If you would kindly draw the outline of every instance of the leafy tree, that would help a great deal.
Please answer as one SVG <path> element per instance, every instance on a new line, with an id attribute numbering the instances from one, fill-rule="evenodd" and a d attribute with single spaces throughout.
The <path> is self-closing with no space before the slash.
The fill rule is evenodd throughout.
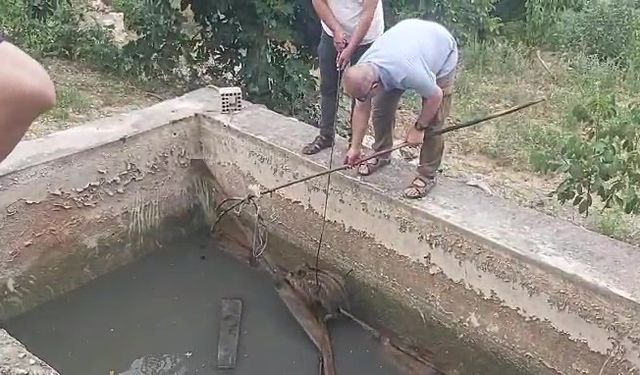
<path id="1" fill-rule="evenodd" d="M 313 66 L 313 55 L 304 32 L 306 22 L 313 20 L 312 11 L 307 1 L 275 0 L 265 1 L 255 0 L 186 0 L 182 2 L 182 9 L 190 7 L 200 27 L 194 51 L 196 58 L 201 61 L 211 59 L 214 63 L 209 65 L 208 72 L 211 76 L 223 77 L 232 83 L 244 86 L 249 98 L 257 102 L 265 104 L 275 110 L 310 121 L 315 113 L 315 101 L 316 81 L 311 74 Z"/>

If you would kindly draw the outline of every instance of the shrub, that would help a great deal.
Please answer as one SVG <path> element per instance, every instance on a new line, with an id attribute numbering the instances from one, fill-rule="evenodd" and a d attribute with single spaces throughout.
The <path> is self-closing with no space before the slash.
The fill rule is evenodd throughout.
<path id="1" fill-rule="evenodd" d="M 433 20 L 442 23 L 451 29 L 453 33 L 463 45 L 471 40 L 497 34 L 500 26 L 500 19 L 493 14 L 495 0 L 479 0 L 475 1 L 461 0 L 388 0 L 383 2 L 385 6 L 385 20 L 387 27 L 391 26 L 401 19 L 408 18 L 420 18 Z"/>
<path id="2" fill-rule="evenodd" d="M 68 56 L 73 55 L 74 35 L 77 31 L 77 26 L 69 5 L 63 2 L 54 8 L 42 3 L 34 5 L 21 0 L 4 0 L 0 9 L 0 23 L 6 36 L 13 42 L 27 48 L 34 54 L 44 56 Z"/>
<path id="3" fill-rule="evenodd" d="M 640 11 L 635 0 L 606 1 L 590 0 L 581 12 L 571 11 L 566 13 L 556 27 L 554 34 L 551 39 L 552 43 L 560 50 L 567 50 L 596 56 L 603 60 L 611 60 L 623 66 L 628 65 L 630 61 L 640 54 L 640 46 L 638 36 L 640 29 Z"/>
<path id="4" fill-rule="evenodd" d="M 96 26 L 81 26 L 80 12 L 73 7 L 70 2 L 57 0 L 43 1 L 3 0 L 0 9 L 0 23 L 9 40 L 28 50 L 30 54 L 40 57 L 57 57 L 75 59 L 81 58 L 109 66 L 116 61 L 117 51 L 103 30 Z"/>
<path id="5" fill-rule="evenodd" d="M 525 35 L 525 40 L 535 43 L 540 43 L 546 41 L 550 36 L 551 31 L 555 25 L 559 22 L 566 11 L 579 10 L 584 6 L 585 0 L 525 0 L 525 25 L 524 29 Z"/>
<path id="6" fill-rule="evenodd" d="M 640 213 L 640 154 L 637 149 L 640 145 L 640 105 L 623 106 L 617 103 L 613 94 L 597 94 L 585 105 L 577 105 L 572 112 L 572 116 L 583 125 L 583 133 L 570 136 L 562 146 L 561 156 L 548 166 L 554 170 L 561 170 L 566 177 L 553 193 L 563 203 L 571 200 L 574 206 L 578 206 L 580 213 L 587 213 L 597 196 L 602 202 L 605 209 L 618 205 L 626 213 Z"/>
<path id="7" fill-rule="evenodd" d="M 148 2 L 137 0 L 113 0 L 112 5 L 113 9 L 119 12 L 121 12 L 125 15 L 124 19 L 125 25 L 128 29 L 135 29 L 137 25 L 139 25 L 145 21 L 145 8 L 147 8 Z"/>

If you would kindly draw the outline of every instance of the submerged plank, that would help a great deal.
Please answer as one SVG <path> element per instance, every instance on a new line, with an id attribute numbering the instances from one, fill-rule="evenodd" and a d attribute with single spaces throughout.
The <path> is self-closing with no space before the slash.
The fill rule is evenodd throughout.
<path id="1" fill-rule="evenodd" d="M 221 317 L 219 329 L 218 350 L 218 368 L 223 369 L 233 369 L 236 365 L 241 319 L 243 305 L 242 300 L 234 298 L 224 298 L 221 304 Z"/>

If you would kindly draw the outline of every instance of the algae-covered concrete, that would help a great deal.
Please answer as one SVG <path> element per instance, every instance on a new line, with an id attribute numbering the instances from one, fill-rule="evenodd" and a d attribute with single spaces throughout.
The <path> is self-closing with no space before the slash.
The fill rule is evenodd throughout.
<path id="1" fill-rule="evenodd" d="M 640 253 L 637 248 L 486 195 L 482 191 L 445 179 L 427 199 L 415 202 L 401 198 L 402 184 L 411 178 L 412 166 L 394 165 L 375 175 L 359 180 L 351 171 L 333 175 L 327 216 L 329 221 L 322 251 L 322 261 L 349 274 L 374 293 L 382 295 L 376 309 L 359 311 L 373 321 L 414 339 L 417 344 L 430 345 L 453 373 L 624 374 L 640 374 L 640 272 Z M 211 112 L 204 116 L 201 130 L 204 158 L 221 188 L 236 195 L 247 194 L 250 183 L 270 187 L 324 170 L 329 152 L 311 157 L 301 156 L 298 150 L 315 135 L 315 129 L 257 106 L 249 104 L 241 113 L 227 115 Z M 271 229 L 312 256 L 317 245 L 326 179 L 322 178 L 290 187 L 260 200 L 263 215 L 269 219 Z M 511 369 L 491 370 L 490 363 L 480 367 L 472 358 L 456 358 L 453 338 L 489 350 L 498 358 L 515 364 Z M 338 161 L 347 145 L 338 142 Z M 356 299 L 375 301 L 370 295 L 358 295 Z"/>

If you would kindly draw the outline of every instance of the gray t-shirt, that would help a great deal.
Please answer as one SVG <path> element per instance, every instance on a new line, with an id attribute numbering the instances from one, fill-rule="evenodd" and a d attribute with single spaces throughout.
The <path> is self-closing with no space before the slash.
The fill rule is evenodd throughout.
<path id="1" fill-rule="evenodd" d="M 435 22 L 417 19 L 408 19 L 400 22 L 390 28 L 372 44 L 360 59 L 358 63 L 371 63 L 379 69 L 380 78 L 385 91 L 396 89 L 408 90 L 413 89 L 426 98 L 433 96 L 437 86 L 436 81 L 452 72 L 457 65 L 458 55 L 457 43 L 449 31 L 443 26 Z"/>

